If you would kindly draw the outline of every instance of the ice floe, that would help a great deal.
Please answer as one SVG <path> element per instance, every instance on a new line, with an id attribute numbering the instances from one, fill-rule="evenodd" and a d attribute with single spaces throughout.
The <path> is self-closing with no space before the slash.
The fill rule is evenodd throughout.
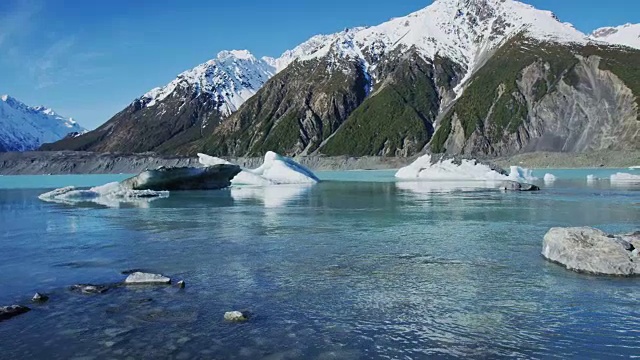
<path id="1" fill-rule="evenodd" d="M 458 181 L 486 181 L 497 182 L 506 180 L 510 180 L 520 182 L 531 182 L 539 180 L 534 177 L 531 170 L 516 166 L 512 166 L 509 174 L 499 169 L 472 159 L 464 159 L 460 160 L 452 159 L 433 161 L 431 155 L 427 154 L 419 158 L 408 166 L 400 169 L 395 175 L 396 178 L 404 180 Z"/>
<path id="2" fill-rule="evenodd" d="M 263 165 L 255 169 L 244 169 L 232 179 L 232 185 L 267 185 L 290 184 L 313 184 L 319 182 L 319 180 L 312 171 L 291 159 L 270 151 L 265 154 Z M 212 166 L 222 164 L 232 164 L 226 160 L 200 153 L 198 155 L 200 163 L 205 166 Z"/>
<path id="3" fill-rule="evenodd" d="M 86 190 L 78 189 L 72 186 L 57 189 L 40 195 L 39 199 L 43 201 L 50 202 L 68 204 L 93 203 L 110 207 L 118 207 L 124 203 L 136 206 L 144 207 L 151 201 L 160 198 L 165 198 L 169 196 L 169 191 L 137 190 L 132 190 L 117 182 L 113 182 L 100 186 L 93 187 Z"/>
<path id="4" fill-rule="evenodd" d="M 554 183 L 557 179 L 558 178 L 554 175 L 549 173 L 546 173 L 543 179 L 545 183 L 546 184 L 550 184 Z"/>
<path id="5" fill-rule="evenodd" d="M 640 183 L 640 175 L 637 175 L 625 173 L 618 173 L 611 175 L 610 180 L 613 183 Z"/>

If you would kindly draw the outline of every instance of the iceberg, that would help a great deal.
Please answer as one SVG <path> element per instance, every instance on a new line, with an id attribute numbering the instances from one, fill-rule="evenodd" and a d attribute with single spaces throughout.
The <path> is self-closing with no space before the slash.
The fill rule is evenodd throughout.
<path id="1" fill-rule="evenodd" d="M 640 183 L 640 175 L 637 175 L 625 173 L 619 173 L 611 175 L 610 180 L 613 183 Z"/>
<path id="2" fill-rule="evenodd" d="M 131 178 L 122 181 L 121 184 L 126 188 L 134 190 L 153 190 L 160 191 L 183 190 L 215 190 L 230 187 L 232 178 L 242 171 L 238 165 L 222 164 L 216 164 L 218 165 L 203 168 L 189 167 L 166 168 L 162 167 L 155 170 L 147 170 Z"/>
<path id="3" fill-rule="evenodd" d="M 597 181 L 599 179 L 594 176 L 596 175 L 587 175 L 587 182 L 589 183 L 593 183 Z"/>
<path id="4" fill-rule="evenodd" d="M 126 203 L 143 207 L 148 206 L 149 202 L 158 198 L 165 198 L 169 196 L 169 190 L 212 190 L 224 188 L 231 185 L 231 179 L 241 171 L 239 166 L 223 164 L 204 168 L 187 167 L 171 168 L 160 167 L 154 170 L 147 170 L 135 176 L 119 182 L 110 183 L 85 190 L 70 186 L 53 190 L 38 196 L 42 201 L 69 204 L 86 203 L 90 202 L 110 207 L 119 207 L 122 203 Z"/>
<path id="5" fill-rule="evenodd" d="M 128 188 L 117 182 L 113 182 L 100 186 L 93 187 L 87 190 L 82 190 L 72 186 L 57 189 L 40 195 L 39 199 L 43 201 L 70 205 L 84 203 L 93 203 L 109 207 L 118 207 L 123 203 L 145 208 L 149 202 L 159 198 L 165 198 L 169 196 L 169 191 L 139 190 L 133 190 Z"/>
<path id="6" fill-rule="evenodd" d="M 243 168 L 241 172 L 232 179 L 231 183 L 234 185 L 262 185 L 295 184 L 314 184 L 320 181 L 312 171 L 296 162 L 292 159 L 270 151 L 265 154 L 263 165 L 255 169 L 247 169 Z M 200 153 L 198 155 L 200 164 L 208 167 L 223 164 L 232 164 L 223 159 Z"/>
<path id="7" fill-rule="evenodd" d="M 545 184 L 550 184 L 554 183 L 557 179 L 555 175 L 549 173 L 545 174 L 543 181 L 544 179 Z"/>
<path id="8" fill-rule="evenodd" d="M 519 182 L 530 182 L 538 180 L 533 175 L 531 170 L 512 165 L 509 175 L 501 169 L 487 165 L 473 159 L 464 159 L 460 160 L 452 159 L 445 159 L 433 161 L 432 156 L 428 154 L 419 158 L 406 167 L 399 169 L 395 176 L 396 178 L 404 180 L 458 181 L 486 181 L 497 182 L 508 180 Z"/>

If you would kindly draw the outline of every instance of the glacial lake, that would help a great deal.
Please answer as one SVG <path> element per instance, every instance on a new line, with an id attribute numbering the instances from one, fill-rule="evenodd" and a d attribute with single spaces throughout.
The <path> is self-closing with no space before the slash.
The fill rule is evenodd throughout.
<path id="1" fill-rule="evenodd" d="M 534 171 L 536 177 L 551 172 L 559 179 L 538 193 L 507 193 L 475 184 L 395 182 L 392 171 L 319 172 L 322 183 L 312 186 L 240 187 L 217 191 L 172 192 L 169 198 L 109 207 L 98 204 L 65 205 L 41 202 L 38 195 L 52 188 L 70 185 L 93 186 L 123 179 L 127 175 L 39 176 L 0 176 L 0 305 L 24 304 L 32 308 L 31 312 L 0 323 L 0 359 L 105 359 L 109 358 L 254 359 L 485 358 L 603 358 L 640 356 L 640 279 L 589 276 L 570 272 L 541 258 L 542 236 L 553 226 L 594 226 L 609 232 L 640 231 L 640 184 L 612 184 L 607 180 L 587 184 L 589 173 L 603 179 L 618 171 L 632 173 L 640 170 L 583 169 Z M 118 287 L 98 295 L 83 295 L 68 290 L 69 285 L 115 283 L 124 280 L 123 270 L 143 269 L 186 281 L 186 287 Z M 223 321 L 223 313 L 233 310 L 249 310 L 253 317 L 242 325 Z M 36 291 L 50 295 L 50 300 L 40 306 L 29 301 Z"/>

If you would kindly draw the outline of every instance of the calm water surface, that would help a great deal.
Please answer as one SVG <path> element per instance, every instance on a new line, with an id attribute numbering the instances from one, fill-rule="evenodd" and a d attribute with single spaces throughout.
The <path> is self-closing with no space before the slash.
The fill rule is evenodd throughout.
<path id="1" fill-rule="evenodd" d="M 601 278 L 571 273 L 540 258 L 543 234 L 552 226 L 595 226 L 611 232 L 640 231 L 640 185 L 612 186 L 607 180 L 588 186 L 584 177 L 589 174 L 607 178 L 614 170 L 550 170 L 560 179 L 540 193 L 504 193 L 470 184 L 396 183 L 390 171 L 319 173 L 327 181 L 311 187 L 238 188 L 220 191 L 172 193 L 169 198 L 111 208 L 94 204 L 66 205 L 43 203 L 36 197 L 46 189 L 67 185 L 90 186 L 121 179 L 127 176 L 78 176 L 0 177 L 0 305 L 22 303 L 31 306 L 33 311 L 0 324 L 0 358 L 97 359 L 107 358 L 244 359 L 338 359 L 447 357 L 600 358 L 640 356 L 640 279 Z M 135 268 L 158 272 L 188 282 L 185 290 L 169 287 L 115 288 L 104 294 L 91 296 L 72 293 L 66 287 L 79 283 L 111 283 L 124 280 L 122 271 Z M 225 310 L 250 310 L 255 316 L 246 324 L 230 324 L 221 320 Z M 52 296 L 45 305 L 29 305 L 29 299 L 37 290 Z"/>

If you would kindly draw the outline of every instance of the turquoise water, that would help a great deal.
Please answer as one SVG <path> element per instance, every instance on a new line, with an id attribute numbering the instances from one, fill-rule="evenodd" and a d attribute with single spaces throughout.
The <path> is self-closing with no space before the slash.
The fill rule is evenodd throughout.
<path id="1" fill-rule="evenodd" d="M 428 357 L 606 358 L 640 356 L 640 279 L 601 278 L 569 272 L 539 256 L 543 235 L 552 226 L 595 226 L 614 233 L 640 230 L 640 184 L 613 186 L 606 180 L 587 185 L 586 174 L 606 178 L 616 170 L 541 170 L 535 174 L 554 173 L 559 181 L 537 193 L 504 193 L 476 184 L 436 184 L 394 181 L 392 171 L 369 171 L 318 173 L 325 182 L 309 187 L 238 188 L 218 191 L 172 193 L 170 198 L 115 208 L 93 204 L 67 205 L 44 203 L 36 197 L 47 189 L 68 185 L 91 186 L 117 180 L 127 176 L 80 176 L 0 177 L 0 305 L 23 303 L 33 307 L 30 313 L 0 323 L 0 358 L 131 358 L 318 359 L 419 358 Z M 71 292 L 66 287 L 79 283 L 112 283 L 124 280 L 123 271 L 136 268 L 159 272 L 187 282 L 186 290 L 169 287 L 115 288 L 102 295 L 89 296 Z M 228 324 L 221 319 L 225 311 L 247 309 L 254 315 L 247 324 Z M 29 298 L 37 291 L 49 294 L 52 300 L 43 305 L 29 305 Z"/>

